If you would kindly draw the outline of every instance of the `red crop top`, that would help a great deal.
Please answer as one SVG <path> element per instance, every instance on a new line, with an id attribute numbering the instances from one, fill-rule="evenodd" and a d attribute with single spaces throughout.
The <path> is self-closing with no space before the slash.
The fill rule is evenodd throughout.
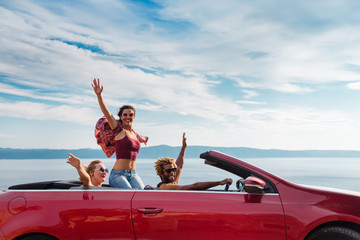
<path id="1" fill-rule="evenodd" d="M 140 142 L 139 140 L 135 140 L 130 137 L 126 134 L 125 133 L 125 137 L 119 140 L 116 140 L 115 143 L 116 158 L 119 159 L 130 159 L 135 161 L 138 153 L 139 153 L 140 149 Z"/>
<path id="2" fill-rule="evenodd" d="M 136 140 L 128 139 L 130 140 L 123 139 L 119 140 L 119 142 L 114 140 L 115 136 L 124 129 L 119 121 L 116 128 L 112 130 L 109 125 L 109 124 L 104 116 L 97 121 L 95 128 L 95 135 L 97 142 L 101 147 L 104 152 L 109 159 L 113 154 L 116 150 L 117 159 L 121 158 L 126 159 L 131 159 L 135 160 L 140 148 L 140 143 L 146 143 L 148 141 L 148 137 L 143 137 L 136 133 L 137 138 L 139 143 L 138 144 L 137 151 L 134 147 L 129 146 L 133 144 L 126 143 L 123 145 L 122 141 L 127 141 L 131 142 L 132 141 L 137 142 Z M 130 147 L 127 149 L 126 144 Z M 136 154 L 132 153 L 130 152 L 136 152 Z M 133 155 L 135 158 L 133 159 Z"/>

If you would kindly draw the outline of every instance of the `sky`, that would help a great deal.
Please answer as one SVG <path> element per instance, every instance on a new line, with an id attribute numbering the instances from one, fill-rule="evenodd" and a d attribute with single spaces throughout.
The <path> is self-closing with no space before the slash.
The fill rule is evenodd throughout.
<path id="1" fill-rule="evenodd" d="M 136 107 L 136 116 L 133 127 L 140 134 L 149 137 L 148 146 L 164 145 L 181 146 L 182 133 L 186 132 L 188 145 L 193 145 L 295 150 L 310 149 L 333 150 L 360 150 L 360 14 L 360 2 L 356 0 L 310 1 L 296 0 L 292 1 L 190 0 L 171 1 L 69 0 L 48 1 L 36 0 L 0 0 L 0 125 L 0 148 L 32 148 L 69 149 L 88 148 L 99 149 L 94 136 L 94 125 L 102 115 L 91 85 L 93 78 L 99 78 L 104 87 L 103 97 L 110 111 L 116 116 L 120 105 L 130 104 Z"/>

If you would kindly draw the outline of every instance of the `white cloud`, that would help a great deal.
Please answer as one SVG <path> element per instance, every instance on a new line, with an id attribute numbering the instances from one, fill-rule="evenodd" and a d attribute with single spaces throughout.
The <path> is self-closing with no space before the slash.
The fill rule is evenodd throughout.
<path id="1" fill-rule="evenodd" d="M 360 90 L 360 82 L 355 82 L 347 84 L 347 87 L 350 89 L 356 90 Z"/>
<path id="2" fill-rule="evenodd" d="M 59 105 L 59 106 L 40 103 L 22 101 L 16 102 L 10 102 L 0 101 L 0 115 L 4 117 L 9 117 L 26 119 L 45 120 L 51 120 L 71 122 L 84 124 L 88 125 L 94 125 L 94 119 L 96 119 L 100 116 L 95 114 L 93 110 L 85 107 L 74 107 L 67 105 Z"/>
<path id="3" fill-rule="evenodd" d="M 242 90 L 243 94 L 244 92 L 245 94 L 244 98 L 246 99 L 250 99 L 259 95 L 256 91 L 248 90 Z"/>
<path id="4" fill-rule="evenodd" d="M 360 65 L 357 54 L 360 32 L 357 25 L 333 24 L 324 20 L 334 17 L 332 11 L 322 12 L 315 3 L 297 3 L 302 12 L 306 12 L 312 21 L 319 15 L 328 26 L 310 28 L 310 24 L 288 5 L 283 7 L 290 11 L 269 12 L 267 6 L 236 1 L 218 2 L 205 1 L 157 2 L 164 5 L 147 17 L 147 11 L 141 14 L 131 8 L 132 4 L 114 1 L 109 4 L 94 2 L 84 2 L 83 8 L 75 8 L 69 4 L 32 1 L 12 1 L 7 3 L 8 9 L 0 6 L 0 27 L 2 31 L 0 41 L 0 66 L 4 79 L 0 84 L 0 93 L 25 98 L 16 102 L 9 100 L 0 102 L 0 114 L 17 118 L 58 120 L 92 125 L 99 113 L 95 95 L 92 91 L 90 84 L 93 77 L 99 77 L 104 85 L 104 98 L 109 107 L 118 107 L 124 103 L 131 102 L 139 109 L 160 113 L 179 114 L 203 122 L 183 123 L 199 144 L 211 144 L 215 138 L 219 138 L 218 145 L 251 145 L 274 146 L 283 144 L 289 147 L 299 144 L 291 141 L 291 133 L 302 135 L 302 141 L 320 146 L 320 138 L 329 137 L 332 131 L 339 135 L 343 132 L 349 132 L 353 123 L 344 113 L 308 108 L 295 108 L 288 102 L 288 109 L 277 106 L 271 109 L 263 102 L 255 101 L 260 89 L 289 93 L 308 93 L 314 91 L 316 86 L 337 82 L 344 83 L 351 89 L 358 89 L 359 73 L 348 69 L 349 65 Z M 159 139 L 153 142 L 164 143 L 168 133 L 176 135 L 183 131 L 180 124 L 163 125 L 161 119 L 155 120 L 150 119 L 151 127 L 148 131 Z M 235 81 L 244 96 L 229 96 L 225 93 L 214 94 L 215 83 L 221 83 L 221 77 Z M 100 47 L 106 54 L 102 55 L 68 44 L 65 41 Z M 251 110 L 243 108 L 244 104 L 257 107 Z M 304 140 L 311 138 L 313 134 L 318 134 L 314 141 Z M 331 9 L 331 5 L 319 4 L 327 9 Z M 238 135 L 242 135 L 241 141 L 233 137 Z M 276 135 L 276 141 L 269 136 Z M 95 16 L 92 8 L 97 8 Z M 212 76 L 220 77 L 213 81 Z"/>
<path id="5" fill-rule="evenodd" d="M 247 76 L 252 79 L 251 82 L 243 79 L 239 81 L 244 85 L 256 88 L 269 89 L 284 92 L 311 92 L 310 86 L 304 87 L 302 83 L 317 84 L 340 81 L 354 81 L 359 79 L 359 74 L 346 69 L 346 64 L 357 64 L 359 60 L 354 53 L 358 51 L 348 51 L 348 49 L 358 49 L 357 39 L 360 33 L 357 27 L 345 27 L 339 24 L 333 28 L 320 28 L 316 34 L 312 34 L 287 23 L 278 21 L 274 18 L 255 18 L 259 6 L 230 1 L 225 4 L 210 3 L 206 2 L 206 11 L 200 11 L 205 3 L 201 2 L 194 3 L 167 3 L 167 7 L 162 12 L 166 18 L 191 22 L 202 31 L 194 34 L 191 49 L 195 50 L 192 57 L 187 57 L 183 67 L 201 73 L 214 73 L 233 76 Z M 248 59 L 245 54 L 252 51 L 268 53 L 263 58 L 255 59 Z M 186 53 L 191 55 L 184 45 Z M 307 19 L 297 19 L 305 22 Z M 227 14 L 219 14 L 224 11 Z"/>
<path id="6" fill-rule="evenodd" d="M 112 78 L 117 81 L 119 77 L 141 83 L 158 82 L 153 78 L 143 78 L 152 75 L 124 69 L 124 65 L 137 65 L 147 69 L 160 68 L 167 70 L 175 70 L 195 76 L 209 75 L 213 74 L 225 76 L 231 76 L 239 81 L 240 85 L 253 88 L 270 89 L 285 92 L 306 92 L 311 91 L 310 85 L 306 87 L 299 85 L 305 83 L 313 84 L 338 81 L 353 81 L 359 78 L 358 74 L 342 68 L 347 64 L 357 64 L 352 52 L 346 52 L 344 47 L 350 45 L 356 47 L 359 31 L 353 28 L 341 28 L 319 32 L 316 37 L 306 34 L 298 33 L 281 23 L 266 19 L 250 20 L 246 17 L 256 11 L 250 6 L 244 6 L 236 2 L 225 4 L 215 4 L 207 3 L 208 8 L 199 15 L 190 14 L 199 10 L 203 3 L 194 4 L 168 5 L 160 12 L 165 19 L 179 19 L 187 21 L 202 31 L 196 32 L 190 29 L 191 39 L 174 39 L 167 35 L 157 35 L 160 29 L 136 35 L 126 27 L 103 23 L 104 19 L 98 20 L 104 24 L 104 30 L 99 32 L 76 23 L 91 19 L 87 14 L 71 23 L 63 16 L 55 16 L 43 8 L 38 9 L 45 14 L 35 16 L 6 14 L 12 19 L 17 18 L 16 26 L 22 26 L 18 32 L 11 30 L 12 36 L 2 41 L 2 46 L 13 52 L 17 59 L 6 59 L 6 62 L 19 62 L 19 56 L 25 55 L 20 68 L 14 68 L 15 65 L 2 63 L 9 69 L 9 74 L 28 76 L 43 84 L 51 79 L 60 79 L 59 84 L 66 82 L 79 82 L 94 75 Z M 98 44 L 111 54 L 119 55 L 117 57 L 99 56 L 61 42 L 46 40 L 48 37 L 59 38 L 91 44 Z M 251 59 L 245 55 L 250 51 L 270 53 L 263 58 Z M 120 3 L 119 8 L 134 19 L 137 24 L 141 24 L 142 18 L 134 15 Z M 64 11 L 74 12 L 73 8 L 63 7 Z M 330 51 L 334 46 L 343 47 L 335 51 Z M 226 16 L 219 14 L 219 10 L 228 12 Z M 115 32 L 107 37 L 106 32 Z M 145 34 L 147 41 L 141 41 Z M 110 62 L 119 62 L 118 66 Z M 66 26 L 61 25 L 65 20 Z M 238 9 L 242 10 L 240 16 Z M 246 77 L 252 78 L 250 82 Z M 123 34 L 127 30 L 129 34 Z"/>
<path id="7" fill-rule="evenodd" d="M 236 101 L 236 103 L 240 104 L 244 104 L 257 105 L 266 104 L 262 102 L 253 101 L 245 100 L 243 101 Z"/>

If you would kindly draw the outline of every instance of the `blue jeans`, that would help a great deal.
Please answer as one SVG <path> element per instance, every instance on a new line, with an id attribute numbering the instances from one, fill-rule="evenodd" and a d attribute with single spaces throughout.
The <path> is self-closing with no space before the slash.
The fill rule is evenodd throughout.
<path id="1" fill-rule="evenodd" d="M 144 185 L 140 177 L 136 172 L 135 170 L 126 170 L 112 169 L 109 178 L 109 183 L 110 187 L 120 188 L 124 188 L 126 189 L 131 188 L 144 189 Z"/>

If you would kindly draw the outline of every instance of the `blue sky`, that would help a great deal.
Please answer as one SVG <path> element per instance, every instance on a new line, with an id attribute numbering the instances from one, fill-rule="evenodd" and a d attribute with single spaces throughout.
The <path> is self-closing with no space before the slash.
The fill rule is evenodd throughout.
<path id="1" fill-rule="evenodd" d="M 137 110 L 134 130 L 149 137 L 149 146 L 164 144 L 174 146 L 180 146 L 182 131 L 187 133 L 189 145 L 196 145 L 290 149 L 348 149 L 359 150 L 360 136 L 360 110 L 358 106 L 360 99 L 360 2 L 354 1 L 218 1 L 199 0 L 194 1 L 80 1 L 0 0 L 0 124 L 0 148 L 98 148 L 94 136 L 94 124 L 102 115 L 90 84 L 94 77 L 100 78 L 104 87 L 103 96 L 111 112 L 115 115 L 122 104 L 133 104 Z"/>

